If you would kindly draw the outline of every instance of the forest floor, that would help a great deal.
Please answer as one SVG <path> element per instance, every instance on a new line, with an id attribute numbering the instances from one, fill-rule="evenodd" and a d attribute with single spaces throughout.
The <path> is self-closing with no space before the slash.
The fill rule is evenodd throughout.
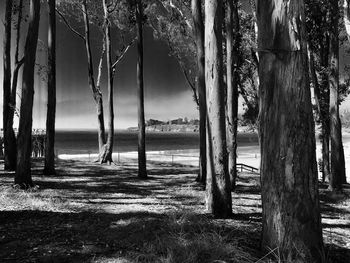
<path id="1" fill-rule="evenodd" d="M 13 173 L 5 173 L 1 162 L 0 171 L 0 262 L 170 262 L 278 262 L 278 250 L 273 250 L 267 255 L 260 252 L 259 243 L 261 228 L 261 207 L 259 178 L 257 174 L 243 173 L 239 174 L 238 189 L 233 195 L 233 217 L 225 220 L 215 219 L 205 213 L 203 188 L 195 182 L 197 168 L 190 166 L 152 162 L 148 163 L 149 179 L 141 180 L 137 178 L 137 164 L 131 162 L 110 166 L 106 166 L 80 161 L 59 160 L 57 164 L 57 176 L 45 177 L 41 175 L 43 167 L 40 161 L 33 162 L 33 179 L 39 188 L 29 191 L 24 191 L 12 188 Z M 324 240 L 328 262 L 349 262 L 350 254 L 350 187 L 346 185 L 345 194 L 333 195 L 322 186 L 320 191 Z"/>

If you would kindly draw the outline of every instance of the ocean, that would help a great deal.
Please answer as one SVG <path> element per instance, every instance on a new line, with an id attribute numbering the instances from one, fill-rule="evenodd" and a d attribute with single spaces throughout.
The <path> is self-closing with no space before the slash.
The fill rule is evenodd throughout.
<path id="1" fill-rule="evenodd" d="M 79 154 L 83 154 L 98 153 L 97 131 L 56 131 L 56 154 L 68 154 L 72 155 Z M 186 133 L 156 132 L 149 133 L 146 133 L 146 151 L 163 151 L 186 150 L 195 150 L 199 151 L 199 133 Z M 114 148 L 114 152 L 130 152 L 137 151 L 137 139 L 138 133 L 131 131 L 118 131 L 115 133 Z M 257 134 L 251 133 L 238 134 L 238 143 L 239 147 L 244 146 L 258 146 L 258 138 Z"/>

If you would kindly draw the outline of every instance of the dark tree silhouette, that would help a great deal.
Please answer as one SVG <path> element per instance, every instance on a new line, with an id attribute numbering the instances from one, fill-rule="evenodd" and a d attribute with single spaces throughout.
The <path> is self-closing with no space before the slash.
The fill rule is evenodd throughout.
<path id="1" fill-rule="evenodd" d="M 137 88 L 138 94 L 138 166 L 139 164 L 138 171 L 138 176 L 141 178 L 147 178 L 146 160 L 145 129 L 145 123 L 144 100 L 144 89 L 143 66 L 144 57 L 143 54 L 143 26 L 142 22 L 143 18 L 143 8 L 141 0 L 136 0 L 136 13 L 137 47 L 138 56 L 137 67 L 137 82 L 138 90 Z"/>
<path id="2" fill-rule="evenodd" d="M 56 14 L 55 10 L 56 6 L 56 0 L 48 0 L 48 11 L 49 15 L 48 26 L 48 99 L 47 108 L 46 131 L 46 141 L 45 156 L 44 175 L 55 175 L 55 153 L 54 149 L 55 141 L 55 128 L 56 106 Z"/>
<path id="3" fill-rule="evenodd" d="M 15 184 L 19 185 L 23 188 L 27 188 L 33 186 L 31 175 L 31 150 L 32 138 L 31 134 L 32 130 L 32 114 L 33 108 L 34 86 L 34 75 L 38 37 L 40 14 L 40 1 L 34 0 L 30 0 L 29 18 L 28 19 L 29 23 L 24 52 L 25 60 L 23 67 L 22 89 L 21 102 L 19 126 L 17 152 L 17 162 L 15 180 Z"/>
<path id="4" fill-rule="evenodd" d="M 3 55 L 3 67 L 4 71 L 3 80 L 3 131 L 4 153 L 4 166 L 5 170 L 15 170 L 16 166 L 16 139 L 15 134 L 13 128 L 13 113 L 15 105 L 14 104 L 13 97 L 11 93 L 11 39 L 12 20 L 13 4 L 13 0 L 6 0 L 5 21 L 4 20 L 5 31 L 5 35 L 3 41 L 4 46 Z"/>

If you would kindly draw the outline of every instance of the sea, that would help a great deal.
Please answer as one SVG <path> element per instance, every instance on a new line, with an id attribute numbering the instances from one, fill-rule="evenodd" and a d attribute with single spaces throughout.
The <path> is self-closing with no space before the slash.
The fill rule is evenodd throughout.
<path id="1" fill-rule="evenodd" d="M 175 132 L 150 132 L 146 134 L 146 150 L 151 152 L 160 151 L 192 151 L 194 152 L 199 151 L 199 134 L 192 132 L 181 133 Z M 65 154 L 74 155 L 98 153 L 98 148 L 97 131 L 56 131 L 56 140 L 55 145 L 56 155 Z M 120 130 L 115 133 L 114 140 L 114 152 L 132 152 L 137 151 L 138 145 L 138 133 L 134 131 Z M 238 134 L 238 143 L 239 147 L 254 147 L 258 146 L 258 136 L 254 133 Z"/>

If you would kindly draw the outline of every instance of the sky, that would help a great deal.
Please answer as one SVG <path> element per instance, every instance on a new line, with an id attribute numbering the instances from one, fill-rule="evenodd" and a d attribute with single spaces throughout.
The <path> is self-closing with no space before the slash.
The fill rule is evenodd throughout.
<path id="1" fill-rule="evenodd" d="M 86 56 L 84 43 L 58 20 L 57 31 L 57 106 L 56 129 L 97 129 L 97 120 L 95 112 L 95 105 L 88 84 Z M 164 42 L 154 39 L 151 29 L 145 28 L 144 44 L 145 118 L 150 119 L 168 120 L 183 117 L 191 119 L 198 118 L 198 111 L 192 97 L 192 92 L 187 84 L 178 64 L 174 58 L 169 56 L 169 51 L 167 46 Z M 130 127 L 137 126 L 136 65 L 137 54 L 135 45 L 133 45 L 118 66 L 114 83 L 114 89 L 115 125 L 116 129 L 124 129 Z M 46 119 L 47 88 L 44 80 L 37 74 L 35 78 L 35 88 L 33 120 L 33 128 L 44 128 Z M 43 4 L 40 27 L 39 46 L 45 46 L 47 37 L 46 32 L 47 17 L 45 5 Z M 95 34 L 92 37 L 93 53 L 95 64 L 95 73 L 97 73 L 96 66 L 98 62 L 101 40 L 99 35 Z M 43 66 L 46 62 L 46 50 L 38 48 L 37 61 Z M 104 73 L 102 86 L 105 108 L 107 105 L 106 76 Z M 0 57 L 2 61 L 3 27 L 1 22 L 0 30 Z M 0 97 L 2 98 L 2 85 L 3 66 L 1 60 L 0 67 Z M 350 109 L 350 97 L 343 103 L 341 110 Z M 0 1 L 0 14 L 2 22 L 4 18 L 4 1 Z M 22 43 L 26 34 L 22 34 Z M 2 110 L 0 110 L 0 116 L 2 120 Z M 15 126 L 19 119 L 15 118 Z M 79 24 L 74 24 L 80 30 Z M 1 98 L 0 106 L 2 109 L 2 100 Z M 241 104 L 239 112 L 243 110 Z M 106 122 L 108 116 L 104 116 Z"/>
<path id="2" fill-rule="evenodd" d="M 84 42 L 76 36 L 62 23 L 58 21 L 57 30 L 57 114 L 56 125 L 57 129 L 95 129 L 97 125 L 97 118 L 95 112 L 95 106 L 91 91 L 88 85 L 87 64 Z M 144 54 L 145 110 L 145 119 L 152 119 L 168 120 L 183 117 L 191 119 L 198 118 L 198 111 L 192 97 L 192 92 L 187 84 L 176 60 L 169 56 L 169 51 L 167 46 L 164 42 L 154 39 L 150 28 L 145 28 L 144 39 Z M 137 126 L 136 64 L 137 60 L 136 45 L 133 45 L 117 67 L 114 84 L 115 129 L 124 129 L 128 127 Z M 37 75 L 35 79 L 35 92 L 33 120 L 33 128 L 45 128 L 47 92 L 45 81 Z M 39 42 L 41 46 L 46 44 L 46 24 L 47 18 L 46 9 L 42 7 Z M 95 69 L 97 75 L 97 66 L 101 44 L 100 35 L 92 35 L 92 40 Z M 44 65 L 46 61 L 46 51 L 39 48 L 37 56 L 38 63 Z M 106 74 L 103 74 L 102 90 L 104 95 L 104 106 L 107 107 Z M 0 62 L 0 94 L 2 98 L 2 84 L 3 66 Z M 0 14 L 3 21 L 4 1 L 0 1 Z M 3 26 L 0 26 L 0 43 L 3 43 Z M 105 118 L 106 124 L 108 116 L 105 109 Z M 0 56 L 2 59 L 2 48 L 0 48 Z"/>

